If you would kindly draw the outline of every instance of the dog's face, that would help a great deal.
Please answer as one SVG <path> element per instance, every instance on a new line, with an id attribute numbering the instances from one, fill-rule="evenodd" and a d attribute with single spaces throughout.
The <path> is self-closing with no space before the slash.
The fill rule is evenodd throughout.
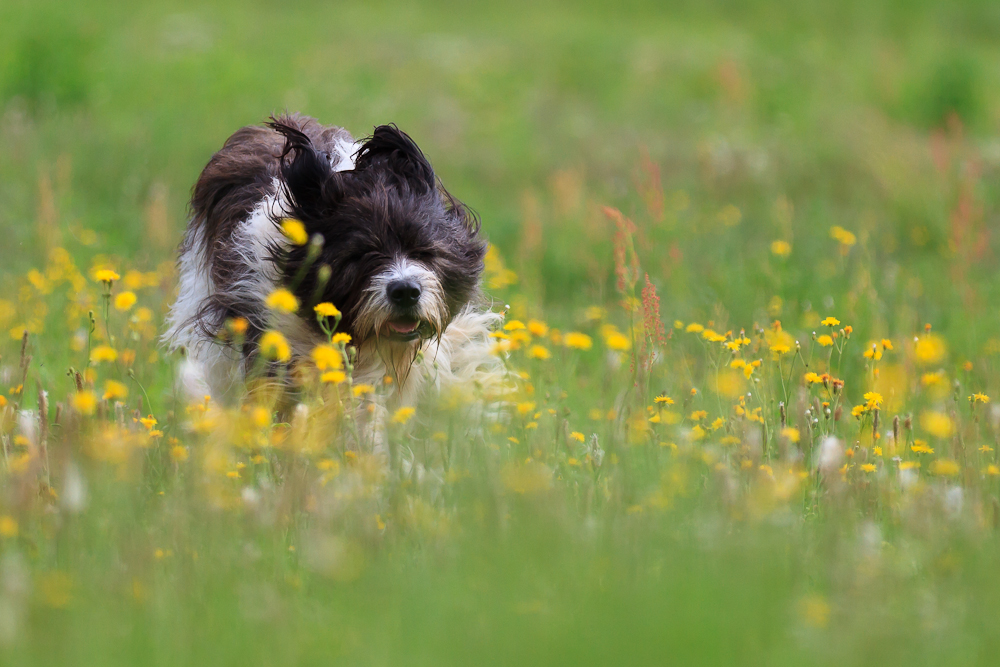
<path id="1" fill-rule="evenodd" d="M 393 126 L 379 126 L 359 151 L 354 171 L 333 172 L 328 157 L 314 148 L 307 137 L 297 130 L 277 123 L 272 126 L 286 137 L 282 171 L 291 204 L 289 214 L 302 222 L 311 238 L 318 234 L 324 240 L 318 253 L 307 244 L 282 253 L 277 259 L 284 273 L 284 283 L 299 297 L 304 313 L 311 313 L 315 303 L 330 301 L 344 313 L 339 330 L 349 332 L 360 345 L 367 341 L 407 343 L 441 335 L 446 326 L 477 292 L 485 251 L 477 219 L 438 184 L 431 166 L 411 138 Z"/>

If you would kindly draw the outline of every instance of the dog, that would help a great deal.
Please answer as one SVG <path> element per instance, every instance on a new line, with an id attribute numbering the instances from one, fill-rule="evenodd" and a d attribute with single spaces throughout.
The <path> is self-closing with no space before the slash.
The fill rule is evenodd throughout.
<path id="1" fill-rule="evenodd" d="M 240 128 L 208 162 L 192 191 L 190 222 L 178 251 L 179 292 L 167 318 L 166 346 L 186 353 L 179 379 L 187 394 L 196 400 L 207 394 L 222 401 L 235 398 L 257 364 L 261 335 L 270 328 L 281 332 L 289 344 L 292 364 L 303 363 L 326 338 L 313 312 L 316 303 L 331 302 L 343 313 L 338 330 L 349 334 L 356 349 L 353 382 L 375 385 L 385 382 L 396 404 L 413 404 L 426 388 L 483 384 L 499 379 L 503 362 L 493 352 L 491 335 L 502 316 L 490 310 L 480 287 L 487 245 L 477 216 L 443 187 L 420 147 L 395 125 L 381 125 L 367 138 L 357 142 L 347 131 L 298 114 L 272 117 L 267 124 Z M 277 314 L 267 309 L 266 298 L 280 286 L 292 291 L 301 306 L 295 314 Z M 289 219 L 300 221 L 311 241 L 297 246 L 282 232 L 281 223 Z M 228 323 L 239 321 L 246 330 L 236 339 L 226 335 Z"/>

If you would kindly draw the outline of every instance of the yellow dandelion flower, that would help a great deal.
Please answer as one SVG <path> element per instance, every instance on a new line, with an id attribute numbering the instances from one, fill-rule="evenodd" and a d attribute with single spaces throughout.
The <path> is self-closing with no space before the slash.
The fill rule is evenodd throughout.
<path id="1" fill-rule="evenodd" d="M 126 385 L 120 382 L 113 380 L 108 380 L 105 385 L 105 391 L 102 397 L 105 400 L 124 400 L 128 395 L 128 389 Z"/>
<path id="2" fill-rule="evenodd" d="M 505 324 L 503 328 L 507 331 L 511 331 L 522 330 L 526 329 L 526 325 L 521 321 L 515 319 Z"/>
<path id="3" fill-rule="evenodd" d="M 703 419 L 707 418 L 708 414 L 706 410 L 698 410 L 692 412 L 688 417 L 693 421 L 699 421 Z"/>
<path id="4" fill-rule="evenodd" d="M 96 409 L 98 400 L 96 396 L 92 391 L 86 390 L 77 392 L 71 397 L 70 402 L 71 406 L 78 412 L 85 415 L 90 415 L 94 413 Z"/>
<path id="5" fill-rule="evenodd" d="M 93 276 L 95 281 L 109 284 L 120 279 L 120 275 L 112 269 L 102 269 L 94 272 Z"/>
<path id="6" fill-rule="evenodd" d="M 882 339 L 881 344 L 884 350 L 888 351 L 892 351 L 894 349 L 891 340 L 887 339 Z"/>
<path id="7" fill-rule="evenodd" d="M 17 537 L 19 531 L 17 522 L 14 518 L 7 515 L 0 516 L 0 537 L 7 538 L 12 538 Z"/>
<path id="8" fill-rule="evenodd" d="M 929 447 L 926 441 L 917 438 L 911 446 L 911 450 L 916 453 L 930 454 L 934 454 L 934 449 Z"/>
<path id="9" fill-rule="evenodd" d="M 522 402 L 517 404 L 516 407 L 519 414 L 524 415 L 530 413 L 534 411 L 536 407 L 536 402 L 526 401 L 528 402 Z"/>
<path id="10" fill-rule="evenodd" d="M 675 403 L 673 399 L 665 395 L 662 394 L 654 398 L 654 403 L 663 403 L 668 405 L 672 405 Z"/>
<path id="11" fill-rule="evenodd" d="M 771 253 L 780 257 L 785 257 L 789 256 L 792 250 L 791 244 L 783 240 L 776 240 L 771 243 Z"/>
<path id="12" fill-rule="evenodd" d="M 287 218 L 282 221 L 281 226 L 282 231 L 287 238 L 295 245 L 302 246 L 308 242 L 308 236 L 304 224 L 299 220 L 291 218 Z"/>
<path id="13" fill-rule="evenodd" d="M 370 394 L 374 392 L 374 387 L 370 385 L 366 384 L 358 384 L 353 387 L 352 391 L 355 397 L 359 397 L 366 394 Z"/>
<path id="14" fill-rule="evenodd" d="M 832 336 L 824 334 L 817 337 L 816 341 L 820 346 L 827 347 L 832 346 L 834 342 Z"/>
<path id="15" fill-rule="evenodd" d="M 701 333 L 706 328 L 702 325 L 697 323 L 689 323 L 685 329 L 686 332 L 693 333 Z"/>
<path id="16" fill-rule="evenodd" d="M 954 432 L 954 424 L 950 417 L 945 413 L 934 411 L 924 411 L 920 417 L 920 426 L 926 431 L 932 435 L 939 438 L 949 438 Z"/>
<path id="17" fill-rule="evenodd" d="M 108 362 L 112 363 L 118 359 L 118 352 L 113 348 L 107 345 L 99 345 L 91 350 L 90 360 L 94 363 Z"/>
<path id="18" fill-rule="evenodd" d="M 866 463 L 861 465 L 862 470 L 867 473 L 872 473 L 876 471 L 877 467 L 875 464 Z"/>
<path id="19" fill-rule="evenodd" d="M 941 362 L 945 357 L 947 353 L 947 347 L 943 339 L 935 334 L 928 334 L 917 339 L 914 348 L 914 355 L 918 362 L 925 365 L 937 363 Z"/>
<path id="20" fill-rule="evenodd" d="M 404 424 L 412 418 L 415 413 L 415 408 L 408 406 L 404 406 L 396 410 L 392 418 L 392 422 L 398 424 Z"/>
<path id="21" fill-rule="evenodd" d="M 340 316 L 341 313 L 334 304 L 327 302 L 323 302 L 314 306 L 314 310 L 320 317 L 329 317 L 334 318 Z"/>
<path id="22" fill-rule="evenodd" d="M 785 427 L 781 432 L 781 434 L 793 443 L 799 443 L 801 435 L 799 430 L 793 427 Z"/>
<path id="23" fill-rule="evenodd" d="M 880 393 L 874 392 L 866 392 L 863 397 L 867 402 L 869 407 L 880 407 L 883 401 L 883 397 Z"/>
<path id="24" fill-rule="evenodd" d="M 265 302 L 267 306 L 273 310 L 290 313 L 296 312 L 299 308 L 299 302 L 297 297 L 285 288 L 278 288 L 271 293 L 267 298 Z"/>
<path id="25" fill-rule="evenodd" d="M 574 349 L 583 350 L 589 350 L 592 346 L 592 340 L 590 336 L 579 332 L 569 332 L 563 337 L 563 341 L 566 346 Z"/>
<path id="26" fill-rule="evenodd" d="M 184 461 L 187 459 L 189 454 L 187 448 L 183 446 L 178 444 L 173 446 L 170 450 L 170 455 L 172 460 L 179 463 Z"/>
<path id="27" fill-rule="evenodd" d="M 342 369 L 343 365 L 343 360 L 339 350 L 331 345 L 323 344 L 314 348 L 310 354 L 317 368 L 321 371 Z"/>
<path id="28" fill-rule="evenodd" d="M 624 351 L 629 349 L 631 342 L 627 337 L 622 334 L 617 332 L 613 332 L 606 337 L 605 342 L 608 348 L 617 351 Z"/>
<path id="29" fill-rule="evenodd" d="M 281 362 L 286 362 L 290 360 L 291 356 L 291 349 L 285 337 L 278 331 L 271 330 L 264 333 L 261 338 L 259 346 L 262 354 L 269 359 Z"/>
<path id="30" fill-rule="evenodd" d="M 132 308 L 136 302 L 137 298 L 134 292 L 128 291 L 119 293 L 115 298 L 114 303 L 115 309 L 119 311 L 127 311 Z"/>
<path id="31" fill-rule="evenodd" d="M 321 382 L 331 384 L 340 384 L 346 380 L 346 374 L 342 371 L 336 370 L 338 371 L 328 371 L 322 374 L 320 377 Z"/>
<path id="32" fill-rule="evenodd" d="M 583 433 L 575 431 L 570 434 L 570 438 L 582 443 L 585 441 L 585 437 Z"/>
<path id="33" fill-rule="evenodd" d="M 824 320 L 821 321 L 821 325 L 831 327 L 835 327 L 840 325 L 840 321 L 836 318 L 831 316 L 827 316 Z"/>
<path id="34" fill-rule="evenodd" d="M 976 393 L 968 397 L 969 401 L 974 404 L 978 402 L 984 404 L 989 402 L 990 398 L 986 395 L 982 393 Z"/>
<path id="35" fill-rule="evenodd" d="M 932 474 L 940 476 L 956 476 L 960 471 L 960 467 L 958 463 L 950 459 L 938 459 L 930 463 L 929 470 Z"/>
<path id="36" fill-rule="evenodd" d="M 331 341 L 333 344 L 337 344 L 341 343 L 346 344 L 351 342 L 351 335 L 343 332 L 333 334 Z"/>
<path id="37" fill-rule="evenodd" d="M 533 335 L 539 337 L 544 337 L 548 334 L 549 328 L 545 323 L 537 320 L 530 320 L 527 325 L 528 331 Z"/>
<path id="38" fill-rule="evenodd" d="M 545 360 L 550 358 L 551 354 L 549 350 L 543 346 L 539 345 L 535 345 L 530 348 L 528 353 L 530 357 L 541 360 Z"/>
<path id="39" fill-rule="evenodd" d="M 996 476 L 1000 475 L 1000 466 L 995 464 L 991 464 L 987 466 L 986 473 L 991 476 Z"/>

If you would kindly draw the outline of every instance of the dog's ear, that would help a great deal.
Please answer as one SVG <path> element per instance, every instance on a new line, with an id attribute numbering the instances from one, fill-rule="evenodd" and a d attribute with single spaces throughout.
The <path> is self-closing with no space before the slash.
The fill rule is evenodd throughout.
<path id="1" fill-rule="evenodd" d="M 282 176 L 290 195 L 295 216 L 309 218 L 320 214 L 339 198 L 338 194 L 339 184 L 332 177 L 334 173 L 326 155 L 316 150 L 309 137 L 287 118 L 272 118 L 269 127 L 284 136 L 285 142 L 281 157 Z"/>
<path id="2" fill-rule="evenodd" d="M 372 135 L 367 138 L 357 154 L 355 171 L 361 171 L 380 168 L 385 170 L 400 181 L 419 191 L 426 191 L 435 189 L 435 173 L 420 149 L 410 137 L 393 124 L 377 126 Z"/>

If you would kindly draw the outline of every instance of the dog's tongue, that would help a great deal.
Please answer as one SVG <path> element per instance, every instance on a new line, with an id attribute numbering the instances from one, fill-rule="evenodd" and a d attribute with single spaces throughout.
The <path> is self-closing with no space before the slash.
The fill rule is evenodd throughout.
<path id="1" fill-rule="evenodd" d="M 418 328 L 418 321 L 390 321 L 389 325 L 391 329 L 398 333 L 405 334 L 411 333 Z"/>

